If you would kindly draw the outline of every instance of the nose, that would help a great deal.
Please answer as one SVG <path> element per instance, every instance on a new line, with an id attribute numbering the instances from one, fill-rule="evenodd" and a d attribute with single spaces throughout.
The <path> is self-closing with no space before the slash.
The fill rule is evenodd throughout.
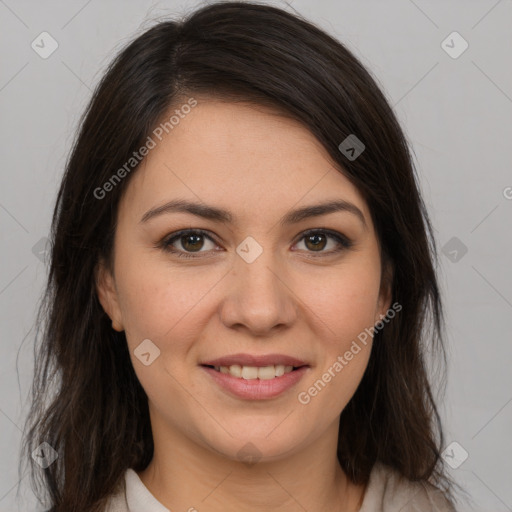
<path id="1" fill-rule="evenodd" d="M 275 331 L 279 331 L 291 326 L 297 317 L 298 307 L 297 299 L 293 291 L 293 285 L 284 268 L 270 250 L 264 250 L 256 260 L 249 263 L 241 257 L 237 256 L 232 270 L 225 279 L 225 294 L 220 313 L 222 323 L 232 329 L 245 330 L 252 336 L 269 336 Z"/>

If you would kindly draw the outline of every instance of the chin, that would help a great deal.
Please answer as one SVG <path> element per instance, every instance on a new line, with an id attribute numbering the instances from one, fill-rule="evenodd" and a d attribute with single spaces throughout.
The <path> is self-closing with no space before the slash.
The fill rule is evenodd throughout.
<path id="1" fill-rule="evenodd" d="M 279 427 L 275 428 L 283 418 L 281 417 L 278 422 L 273 422 L 272 427 L 268 428 L 266 421 L 264 426 L 258 428 L 254 426 L 250 429 L 238 430 L 228 424 L 224 425 L 228 432 L 233 433 L 233 438 L 221 428 L 216 437 L 211 438 L 211 430 L 205 441 L 208 448 L 220 455 L 232 460 L 236 460 L 250 464 L 257 462 L 270 462 L 283 459 L 289 456 L 295 451 L 299 449 L 299 445 L 303 444 L 306 436 L 294 435 L 290 430 L 290 425 L 284 430 L 278 433 Z M 239 431 L 239 436 L 234 432 Z"/>

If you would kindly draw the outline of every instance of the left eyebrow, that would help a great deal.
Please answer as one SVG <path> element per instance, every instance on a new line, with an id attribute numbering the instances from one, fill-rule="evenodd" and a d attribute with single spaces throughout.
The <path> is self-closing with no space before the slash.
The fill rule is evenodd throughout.
<path id="1" fill-rule="evenodd" d="M 207 219 L 222 223 L 233 223 L 234 217 L 232 213 L 226 210 L 206 204 L 196 203 L 186 200 L 173 200 L 165 204 L 151 209 L 144 214 L 140 221 L 142 223 L 146 222 L 152 218 L 165 213 L 180 212 L 189 213 Z M 297 223 L 308 218 L 324 215 L 336 212 L 347 212 L 356 216 L 367 230 L 367 225 L 364 215 L 360 209 L 352 203 L 342 200 L 333 200 L 327 202 L 308 206 L 288 212 L 280 219 L 279 224 L 283 226 Z"/>

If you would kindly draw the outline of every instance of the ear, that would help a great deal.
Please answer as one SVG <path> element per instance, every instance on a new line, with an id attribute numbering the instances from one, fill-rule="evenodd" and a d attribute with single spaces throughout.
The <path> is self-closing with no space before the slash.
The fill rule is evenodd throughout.
<path id="1" fill-rule="evenodd" d="M 104 310 L 111 320 L 113 329 L 121 333 L 124 329 L 122 319 L 121 310 L 119 306 L 118 295 L 114 277 L 102 258 L 98 264 L 95 271 L 95 281 L 98 298 Z"/>
<path id="2" fill-rule="evenodd" d="M 383 267 L 381 278 L 380 290 L 376 312 L 376 316 L 374 322 L 375 324 L 381 320 L 386 314 L 390 308 L 392 298 L 393 278 L 394 272 L 391 264 L 388 260 Z"/>

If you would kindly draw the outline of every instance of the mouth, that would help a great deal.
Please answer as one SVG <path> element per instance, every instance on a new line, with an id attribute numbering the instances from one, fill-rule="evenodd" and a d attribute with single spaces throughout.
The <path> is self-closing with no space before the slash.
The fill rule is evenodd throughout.
<path id="1" fill-rule="evenodd" d="M 233 377 L 248 380 L 253 380 L 257 379 L 262 380 L 269 380 L 280 377 L 284 375 L 308 366 L 308 365 L 293 366 L 291 365 L 281 365 L 253 366 L 234 364 L 229 366 L 225 365 L 217 365 L 219 366 L 205 364 L 201 366 L 213 369 L 214 370 L 219 373 L 231 375 Z"/>
<path id="2" fill-rule="evenodd" d="M 253 354 L 235 354 L 212 360 L 203 361 L 200 366 L 213 383 L 231 396 L 245 400 L 262 400 L 275 398 L 294 388 L 305 375 L 311 370 L 311 366 L 302 360 L 282 354 L 257 355 Z"/>

